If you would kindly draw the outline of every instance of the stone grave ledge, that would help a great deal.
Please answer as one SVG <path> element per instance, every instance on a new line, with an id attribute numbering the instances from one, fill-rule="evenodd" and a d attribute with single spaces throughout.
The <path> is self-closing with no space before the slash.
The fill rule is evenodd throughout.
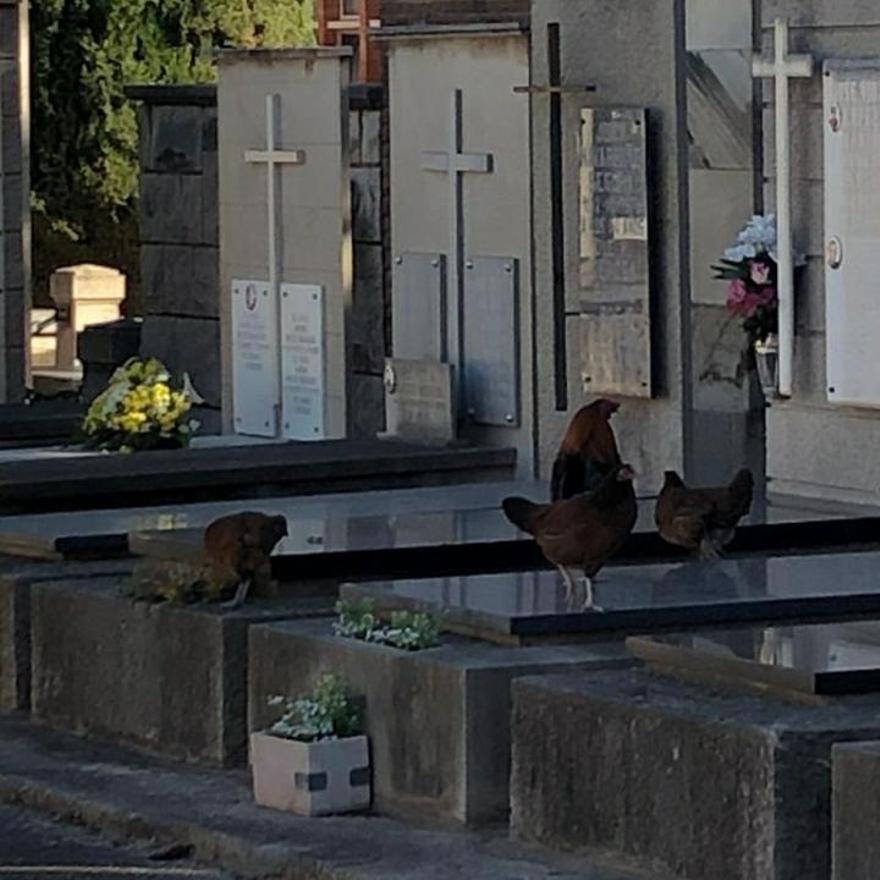
<path id="1" fill-rule="evenodd" d="M 129 561 L 105 561 L 84 563 L 60 562 L 29 563 L 0 556 L 0 710 L 28 710 L 31 702 L 31 590 L 35 583 L 76 577 L 83 578 L 101 577 L 106 575 L 123 576 L 131 571 L 133 563 Z"/>
<path id="2" fill-rule="evenodd" d="M 296 494 L 312 494 L 513 479 L 517 451 L 507 448 L 431 448 L 390 440 L 335 440 L 304 443 L 269 443 L 141 452 L 134 454 L 43 454 L 35 449 L 32 460 L 0 461 L 0 514 L 56 510 L 106 508 L 158 504 Z"/>
<path id="3" fill-rule="evenodd" d="M 79 425 L 85 412 L 85 406 L 76 400 L 46 400 L 25 404 L 0 404 L 0 448 L 49 445 L 68 440 Z"/>
<path id="4" fill-rule="evenodd" d="M 510 684 L 517 676 L 568 671 L 584 676 L 598 670 L 630 663 L 619 643 L 511 648 L 445 635 L 439 647 L 414 653 L 334 636 L 330 620 L 269 623 L 249 629 L 250 653 L 249 729 L 261 729 L 274 718 L 265 701 L 274 694 L 298 694 L 309 690 L 323 672 L 334 671 L 345 678 L 353 692 L 366 698 L 366 726 L 371 739 L 374 803 L 380 812 L 479 826 L 507 820 L 510 742 Z"/>
<path id="5" fill-rule="evenodd" d="M 880 861 L 880 741 L 840 744 L 833 746 L 832 753 L 832 880 L 876 880 Z"/>
<path id="6" fill-rule="evenodd" d="M 246 715 L 248 666 L 246 633 L 250 625 L 277 619 L 329 615 L 333 601 L 330 597 L 291 597 L 268 601 L 250 600 L 232 611 L 215 605 L 178 605 L 138 602 L 122 594 L 122 576 L 73 579 L 35 583 L 30 590 L 32 643 L 31 704 L 34 715 L 52 724 L 82 734 L 102 735 L 184 759 L 223 765 L 241 764 L 246 760 L 247 734 Z"/>
<path id="7" fill-rule="evenodd" d="M 569 675 L 519 679 L 513 686 L 511 805 L 514 837 L 567 850 L 604 850 L 646 865 L 659 865 L 680 877 L 734 880 L 827 880 L 831 867 L 831 754 L 835 743 L 880 739 L 880 694 L 805 704 L 693 684 L 638 669 L 599 671 L 589 677 Z"/>

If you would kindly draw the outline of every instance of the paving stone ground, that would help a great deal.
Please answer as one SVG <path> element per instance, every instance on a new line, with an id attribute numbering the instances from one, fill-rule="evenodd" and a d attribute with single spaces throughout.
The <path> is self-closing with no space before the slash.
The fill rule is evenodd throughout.
<path id="1" fill-rule="evenodd" d="M 58 821 L 26 808 L 0 805 L 0 880 L 74 880 L 89 877 L 101 879 L 112 877 L 142 880 L 228 880 L 221 872 L 196 865 L 185 856 L 185 850 L 176 852 L 146 844 L 118 845 L 78 826 Z M 173 857 L 159 860 L 156 856 Z"/>
<path id="2" fill-rule="evenodd" d="M 0 802 L 42 810 L 65 821 L 73 820 L 118 842 L 149 841 L 155 847 L 192 846 L 191 858 L 244 877 L 272 876 L 295 880 L 541 880 L 668 880 L 658 875 L 650 876 L 593 859 L 560 856 L 510 843 L 505 830 L 479 834 L 458 830 L 414 827 L 394 820 L 366 815 L 311 820 L 254 806 L 246 773 L 235 771 L 215 771 L 179 764 L 120 747 L 77 738 L 30 722 L 25 714 L 0 715 Z"/>

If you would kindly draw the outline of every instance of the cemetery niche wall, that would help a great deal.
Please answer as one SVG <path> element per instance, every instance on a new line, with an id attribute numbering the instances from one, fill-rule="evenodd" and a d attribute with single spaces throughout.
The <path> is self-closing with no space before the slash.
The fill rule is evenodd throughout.
<path id="1" fill-rule="evenodd" d="M 880 471 L 876 450 L 880 397 L 876 365 L 876 340 L 880 326 L 880 313 L 875 309 L 873 291 L 878 269 L 878 230 L 875 206 L 880 193 L 878 103 L 880 21 L 872 4 L 771 0 L 761 5 L 761 50 L 765 59 L 774 53 L 774 20 L 780 16 L 789 26 L 789 52 L 813 56 L 813 76 L 790 81 L 789 131 L 793 147 L 791 162 L 792 226 L 794 253 L 805 256 L 805 267 L 795 275 L 795 336 L 792 397 L 774 402 L 767 414 L 767 470 L 774 493 L 858 504 L 877 504 Z M 763 149 L 766 209 L 775 210 L 775 110 L 773 81 L 763 84 L 765 105 Z"/>
<path id="2" fill-rule="evenodd" d="M 533 345 L 529 189 L 530 163 L 528 97 L 514 90 L 529 82 L 528 36 L 516 25 L 505 24 L 464 26 L 445 24 L 434 27 L 414 26 L 382 27 L 387 49 L 390 120 L 390 155 L 393 355 L 397 360 L 450 364 L 456 389 L 454 407 L 460 435 L 479 444 L 516 447 L 520 471 L 531 473 L 533 466 Z"/>
<path id="3" fill-rule="evenodd" d="M 218 91 L 219 155 L 221 336 L 224 426 L 241 434 L 304 440 L 347 436 L 347 396 L 351 382 L 350 333 L 352 282 L 352 249 L 348 161 L 348 110 L 346 103 L 350 56 L 349 49 L 233 51 L 221 53 Z"/>
<path id="4" fill-rule="evenodd" d="M 630 4 L 532 2 L 531 29 L 531 124 L 533 140 L 533 227 L 535 275 L 543 285 L 535 300 L 537 443 L 541 474 L 547 475 L 568 420 L 580 406 L 599 394 L 628 397 L 615 422 L 620 447 L 641 476 L 639 491 L 652 491 L 666 467 L 685 468 L 692 433 L 687 414 L 692 401 L 690 362 L 689 246 L 684 2 L 669 0 L 639 9 L 637 33 Z M 625 34 L 627 39 L 601 39 L 605 33 Z"/>

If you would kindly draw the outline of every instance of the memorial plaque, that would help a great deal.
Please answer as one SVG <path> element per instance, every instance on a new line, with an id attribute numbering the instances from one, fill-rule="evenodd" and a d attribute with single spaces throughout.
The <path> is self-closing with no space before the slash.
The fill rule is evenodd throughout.
<path id="1" fill-rule="evenodd" d="M 395 356 L 405 360 L 424 360 L 443 361 L 448 359 L 447 340 L 446 260 L 444 255 L 432 254 L 405 253 L 395 258 L 393 268 L 393 340 Z"/>
<path id="2" fill-rule="evenodd" d="M 472 257 L 465 262 L 464 293 L 464 388 L 467 416 L 478 424 L 512 427 L 518 426 L 520 414 L 518 319 L 518 261 L 512 258 Z"/>
<path id="3" fill-rule="evenodd" d="M 437 362 L 395 359 L 386 360 L 385 376 L 387 435 L 411 441 L 435 444 L 449 443 L 455 436 L 453 369 L 450 365 Z"/>
<path id="4" fill-rule="evenodd" d="M 752 627 L 629 638 L 626 643 L 631 654 L 663 670 L 693 678 L 732 681 L 753 689 L 787 691 L 816 695 L 839 695 L 880 691 L 880 621 L 859 621 L 796 626 Z"/>
<path id="5" fill-rule="evenodd" d="M 589 395 L 607 393 L 638 397 L 651 397 L 651 364 L 646 113 L 643 108 L 593 108 L 581 110 L 578 289 L 570 295 L 569 309 L 579 313 L 578 328 L 583 392 Z"/>
<path id="6" fill-rule="evenodd" d="M 233 387 L 233 403 L 234 425 L 236 433 L 257 436 L 276 437 L 279 402 L 277 315 L 277 303 L 270 297 L 269 284 L 261 281 L 233 280 L 232 285 Z"/>
<path id="7" fill-rule="evenodd" d="M 286 439 L 311 440 L 324 439 L 324 382 L 325 368 L 324 345 L 324 299 L 322 287 L 315 285 L 281 284 L 282 366 L 282 434 Z"/>
<path id="8" fill-rule="evenodd" d="M 825 61 L 824 92 L 824 187 L 826 254 L 826 319 L 827 397 L 832 402 L 876 407 L 880 405 L 880 373 L 876 368 L 876 347 L 880 329 L 880 300 L 877 296 L 877 278 L 880 273 L 880 213 L 877 209 L 877 193 L 880 186 L 880 61 L 830 61 Z"/>

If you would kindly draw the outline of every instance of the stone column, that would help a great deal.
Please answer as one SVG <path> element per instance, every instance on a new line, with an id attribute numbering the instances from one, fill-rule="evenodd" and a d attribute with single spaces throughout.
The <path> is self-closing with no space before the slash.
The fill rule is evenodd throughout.
<path id="1" fill-rule="evenodd" d="M 19 0 L 0 0 L 0 402 L 19 401 L 23 396 L 28 369 L 27 332 L 30 294 L 29 133 L 29 75 L 28 4 Z"/>

